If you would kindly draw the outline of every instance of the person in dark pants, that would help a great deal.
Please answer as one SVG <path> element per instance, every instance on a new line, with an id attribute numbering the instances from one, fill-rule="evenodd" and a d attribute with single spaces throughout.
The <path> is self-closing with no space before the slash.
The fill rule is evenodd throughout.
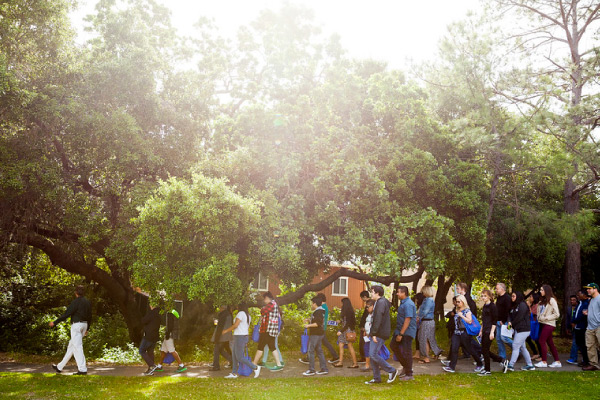
<path id="1" fill-rule="evenodd" d="M 404 376 L 398 379 L 405 381 L 414 380 L 412 366 L 413 362 L 412 355 L 412 342 L 416 335 L 417 331 L 416 317 L 417 313 L 415 304 L 409 297 L 409 291 L 407 286 L 399 286 L 397 290 L 397 295 L 400 302 L 398 308 L 396 326 L 390 345 L 391 348 L 403 367 Z"/>
<path id="2" fill-rule="evenodd" d="M 139 352 L 142 357 L 148 366 L 148 368 L 144 374 L 148 376 L 153 375 L 157 367 L 154 362 L 154 352 L 155 346 L 159 339 L 159 330 L 161 322 L 160 311 L 158 307 L 151 305 L 148 311 L 141 321 L 142 325 L 143 325 L 144 335 L 139 347 Z"/>
<path id="3" fill-rule="evenodd" d="M 318 295 L 311 300 L 311 305 L 313 312 L 310 320 L 304 324 L 304 328 L 308 329 L 309 337 L 309 346 L 308 350 L 309 364 L 309 369 L 302 374 L 305 376 L 312 376 L 316 374 L 323 375 L 329 373 L 327 366 L 321 344 L 325 335 L 325 327 L 324 323 L 325 319 L 325 311 L 322 307 L 322 298 Z M 315 370 L 315 353 L 318 357 L 321 369 L 318 371 Z"/>
<path id="4" fill-rule="evenodd" d="M 491 374 L 490 358 L 497 362 L 503 362 L 503 359 L 490 351 L 491 344 L 495 337 L 496 333 L 498 317 L 497 316 L 497 310 L 495 305 L 492 300 L 492 292 L 486 289 L 482 291 L 481 296 L 482 301 L 484 301 L 484 305 L 482 309 L 482 327 L 478 336 L 481 338 L 482 351 L 484 359 L 484 370 L 477 375 L 482 376 L 487 376 Z"/>
<path id="5" fill-rule="evenodd" d="M 472 323 L 472 314 L 467 306 L 467 301 L 463 295 L 458 295 L 456 298 L 456 312 L 454 318 L 455 329 L 453 333 L 451 344 L 450 361 L 443 361 L 444 366 L 443 371 L 454 373 L 458 358 L 458 350 L 461 344 L 466 348 L 468 353 L 472 356 L 477 365 L 476 372 L 481 372 L 484 368 L 479 354 L 474 351 L 471 346 L 471 337 L 466 333 L 465 323 L 469 324 Z"/>
<path id="6" fill-rule="evenodd" d="M 530 309 L 530 314 L 532 319 L 537 322 L 538 305 L 539 299 L 539 294 L 530 292 L 529 296 L 525 299 Z M 526 341 L 527 344 L 531 350 L 531 357 L 532 361 L 536 361 L 541 358 L 540 353 L 540 345 L 538 340 L 534 340 L 530 335 Z"/>
<path id="7" fill-rule="evenodd" d="M 582 354 L 583 362 L 578 366 L 585 367 L 590 366 L 589 360 L 585 338 L 585 334 L 587 325 L 587 315 L 583 312 L 588 310 L 589 302 L 587 294 L 582 291 L 584 290 L 579 290 L 578 293 L 579 303 L 572 321 L 572 326 L 578 349 Z"/>
<path id="8" fill-rule="evenodd" d="M 85 293 L 84 287 L 80 285 L 76 287 L 75 294 L 76 298 L 71 302 L 64 314 L 48 324 L 51 328 L 70 317 L 71 319 L 71 338 L 68 345 L 67 351 L 63 359 L 58 365 L 52 364 L 53 369 L 58 373 L 62 373 L 63 369 L 73 355 L 77 364 L 78 372 L 73 375 L 87 375 L 87 368 L 83 348 L 83 338 L 87 333 L 92 321 L 91 306 L 90 302 L 84 297 Z"/>
<path id="9" fill-rule="evenodd" d="M 367 317 L 369 313 L 367 310 L 367 306 L 366 302 L 370 299 L 369 292 L 367 291 L 362 291 L 360 294 L 361 300 L 365 303 L 364 308 L 359 325 L 360 333 L 359 346 L 360 358 L 358 362 L 366 362 L 366 357 L 364 349 L 365 345 L 365 339 L 364 341 L 365 333 L 365 325 Z"/>
<path id="10" fill-rule="evenodd" d="M 230 331 L 224 334 L 223 335 L 223 330 L 227 329 L 232 326 L 232 315 L 229 307 L 221 306 L 220 311 L 217 317 L 217 324 L 211 341 L 214 343 L 213 354 L 213 363 L 210 371 L 220 371 L 220 354 L 230 363 L 232 362 L 231 348 L 230 343 L 233 339 Z"/>

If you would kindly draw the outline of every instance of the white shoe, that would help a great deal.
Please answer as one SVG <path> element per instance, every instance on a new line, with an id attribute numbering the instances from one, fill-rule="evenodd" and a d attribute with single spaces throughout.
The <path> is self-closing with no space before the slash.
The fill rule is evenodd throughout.
<path id="1" fill-rule="evenodd" d="M 537 363 L 534 366 L 537 368 L 544 368 L 548 367 L 547 363 L 543 361 L 541 361 Z"/>
<path id="2" fill-rule="evenodd" d="M 561 368 L 562 366 L 561 362 L 559 361 L 554 361 L 553 363 L 548 366 L 551 368 Z"/>
<path id="3" fill-rule="evenodd" d="M 262 366 L 261 368 L 261 366 L 257 366 L 257 368 L 258 369 L 254 370 L 254 378 L 258 378 L 260 374 Z"/>
<path id="4" fill-rule="evenodd" d="M 225 379 L 233 379 L 238 378 L 238 376 L 232 373 L 228 374 L 230 375 L 225 376 Z"/>

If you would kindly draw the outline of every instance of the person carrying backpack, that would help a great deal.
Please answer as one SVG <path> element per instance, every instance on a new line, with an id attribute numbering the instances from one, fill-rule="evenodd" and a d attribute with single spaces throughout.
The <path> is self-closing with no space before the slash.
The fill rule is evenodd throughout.
<path id="1" fill-rule="evenodd" d="M 443 369 L 445 372 L 454 373 L 458 358 L 458 351 L 461 345 L 466 349 L 476 363 L 477 365 L 475 372 L 482 372 L 484 369 L 480 354 L 477 354 L 471 345 L 471 337 L 466 333 L 465 323 L 470 325 L 473 321 L 473 317 L 472 314 L 467 306 L 467 299 L 462 295 L 455 296 L 456 304 L 456 312 L 454 316 L 454 329 L 451 341 L 450 361 L 446 360 L 442 361 L 444 365 Z"/>

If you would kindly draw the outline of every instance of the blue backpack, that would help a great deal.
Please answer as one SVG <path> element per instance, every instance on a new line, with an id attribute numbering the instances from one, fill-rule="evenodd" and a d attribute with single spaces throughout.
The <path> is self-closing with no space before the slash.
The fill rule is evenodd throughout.
<path id="1" fill-rule="evenodd" d="M 238 375 L 243 376 L 249 376 L 253 371 L 250 367 L 243 363 L 239 362 L 239 366 L 237 371 Z M 248 354 L 247 346 L 244 351 L 244 354 L 243 359 L 247 360 L 251 362 L 253 362 Z"/>

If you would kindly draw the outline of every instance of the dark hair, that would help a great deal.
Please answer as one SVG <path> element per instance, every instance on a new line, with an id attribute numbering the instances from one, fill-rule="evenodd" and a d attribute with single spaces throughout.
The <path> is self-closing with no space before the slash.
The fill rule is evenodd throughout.
<path id="1" fill-rule="evenodd" d="M 349 326 L 354 327 L 355 323 L 355 318 L 354 309 L 349 298 L 348 299 L 347 297 L 342 299 L 342 303 L 341 314 L 342 319 L 345 320 L 346 325 Z"/>
<path id="2" fill-rule="evenodd" d="M 263 298 L 267 298 L 267 297 L 271 299 L 272 300 L 276 299 L 275 298 L 271 292 L 269 291 L 266 292 L 262 294 Z"/>
<path id="3" fill-rule="evenodd" d="M 576 295 L 574 294 L 572 295 L 570 295 L 570 299 L 573 298 L 575 298 L 577 300 L 578 299 Z"/>
<path id="4" fill-rule="evenodd" d="M 361 299 L 362 298 L 365 297 L 370 298 L 370 294 L 369 292 L 365 290 L 366 291 L 362 291 L 360 294 Z"/>
<path id="5" fill-rule="evenodd" d="M 421 307 L 420 306 L 423 302 L 425 298 L 425 295 L 421 292 L 420 292 L 415 295 L 415 302 L 417 307 Z"/>
<path id="6" fill-rule="evenodd" d="M 396 291 L 398 292 L 399 291 L 403 293 L 408 296 L 409 294 L 409 290 L 407 286 L 399 286 Z"/>
<path id="7" fill-rule="evenodd" d="M 461 288 L 465 290 L 465 293 L 468 289 L 468 285 L 467 284 L 463 282 L 460 282 L 456 284 L 457 288 Z"/>
<path id="8" fill-rule="evenodd" d="M 540 294 L 541 300 L 540 298 L 541 302 L 539 302 L 543 305 L 547 305 L 554 296 L 552 288 L 548 285 L 544 284 L 546 285 L 542 285 L 542 289 L 545 291 L 544 296 L 541 296 L 541 294 Z"/>
<path id="9" fill-rule="evenodd" d="M 582 290 L 584 289 L 579 289 L 577 293 L 580 294 L 584 295 L 585 297 L 589 297 L 586 291 Z"/>
<path id="10" fill-rule="evenodd" d="M 374 306 L 375 302 L 376 301 L 372 299 L 368 299 L 366 302 L 366 307 L 373 306 Z"/>
<path id="11" fill-rule="evenodd" d="M 322 293 L 319 293 L 315 296 L 321 298 L 323 304 L 324 301 L 325 302 L 326 302 L 326 298 L 325 294 L 321 292 Z"/>
<path id="12" fill-rule="evenodd" d="M 533 300 L 533 304 L 538 304 L 540 300 L 540 293 L 536 292 L 535 291 L 532 295 Z"/>
<path id="13" fill-rule="evenodd" d="M 384 290 L 382 286 L 378 285 L 375 285 L 371 287 L 371 290 L 376 293 L 381 297 L 385 296 L 384 295 Z"/>
<path id="14" fill-rule="evenodd" d="M 317 295 L 318 296 L 313 297 L 311 301 L 318 306 L 321 306 L 322 303 L 321 296 Z"/>
<path id="15" fill-rule="evenodd" d="M 487 289 L 483 289 L 481 293 L 487 294 L 486 295 L 490 300 L 491 301 L 493 302 L 494 299 L 491 290 Z"/>
<path id="16" fill-rule="evenodd" d="M 85 287 L 82 285 L 78 285 L 75 290 L 75 293 L 79 296 L 81 297 L 85 295 Z"/>
<path id="17" fill-rule="evenodd" d="M 516 297 L 515 301 L 512 302 L 511 309 L 517 308 L 519 304 L 524 301 L 524 296 L 523 292 L 519 291 L 516 291 L 512 293 L 516 295 Z"/>
<path id="18" fill-rule="evenodd" d="M 242 311 L 249 315 L 248 306 L 248 304 L 244 302 L 245 303 L 240 303 L 237 308 L 238 308 L 238 311 Z"/>

